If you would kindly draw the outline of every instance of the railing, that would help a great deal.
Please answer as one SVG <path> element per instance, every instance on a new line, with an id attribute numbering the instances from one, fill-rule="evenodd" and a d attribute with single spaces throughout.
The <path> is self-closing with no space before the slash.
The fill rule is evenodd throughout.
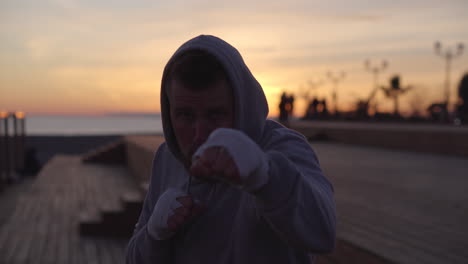
<path id="1" fill-rule="evenodd" d="M 22 112 L 0 112 L 0 187 L 6 184 L 14 182 L 18 179 L 20 174 L 24 171 L 25 149 L 25 114 Z"/>

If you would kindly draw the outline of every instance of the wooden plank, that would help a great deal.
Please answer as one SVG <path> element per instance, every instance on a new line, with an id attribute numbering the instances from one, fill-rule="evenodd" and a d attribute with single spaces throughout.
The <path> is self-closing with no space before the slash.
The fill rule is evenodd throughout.
<path id="1" fill-rule="evenodd" d="M 12 193 L 4 192 L 7 196 L 0 196 L 0 203 L 5 205 L 6 201 L 14 201 L 15 207 L 8 218 L 4 217 L 0 230 L 0 259 L 6 263 L 124 263 L 124 257 L 123 245 L 127 242 L 120 240 L 114 243 L 107 240 L 80 237 L 78 233 L 78 216 L 83 209 L 96 210 L 100 207 L 109 205 L 114 207 L 120 200 L 119 193 L 137 190 L 136 184 L 123 168 L 110 168 L 97 165 L 88 166 L 81 163 L 79 156 L 57 156 L 46 165 L 41 173 L 24 191 L 21 195 L 21 199 L 16 199 Z"/>
<path id="2" fill-rule="evenodd" d="M 21 202 L 20 204 L 24 209 L 24 216 L 23 214 L 24 219 L 28 219 L 31 221 L 20 221 L 16 222 L 18 232 L 22 232 L 15 237 L 20 239 L 24 236 L 26 239 L 16 242 L 17 244 L 16 249 L 12 258 L 11 263 L 24 263 L 28 259 L 28 255 L 31 248 L 34 243 L 32 235 L 35 226 L 34 219 L 34 214 L 35 208 L 34 204 L 26 200 L 22 197 L 20 198 Z"/>
<path id="3" fill-rule="evenodd" d="M 468 183 L 468 173 L 467 160 L 463 158 L 438 155 L 385 150 L 376 148 L 312 142 L 312 146 L 317 153 L 324 171 L 334 185 L 338 216 L 338 236 L 398 263 L 468 263 L 468 253 L 464 249 L 468 247 L 467 235 L 468 209 L 466 203 L 468 196 L 464 186 Z"/>
<path id="4" fill-rule="evenodd" d="M 465 225 L 468 220 L 467 206 L 468 194 L 465 190 L 467 181 L 466 160 L 439 156 L 381 150 L 373 148 L 363 148 L 339 145 L 314 143 L 313 147 L 317 152 L 324 170 L 334 184 L 338 211 L 338 237 L 399 263 L 467 263 L 468 257 Z M 118 195 L 139 189 L 131 177 L 126 177 L 125 169 L 81 164 L 78 156 L 58 156 L 51 161 L 29 187 L 25 188 L 23 199 L 14 199 L 6 191 L 0 198 L 0 205 L 7 200 L 12 200 L 16 207 L 9 217 L 3 217 L 3 223 L 0 227 L 0 259 L 15 261 L 19 263 L 96 263 L 103 262 L 124 263 L 125 241 L 111 241 L 78 237 L 78 214 L 83 210 L 96 210 L 103 206 L 114 206 L 120 199 Z"/>

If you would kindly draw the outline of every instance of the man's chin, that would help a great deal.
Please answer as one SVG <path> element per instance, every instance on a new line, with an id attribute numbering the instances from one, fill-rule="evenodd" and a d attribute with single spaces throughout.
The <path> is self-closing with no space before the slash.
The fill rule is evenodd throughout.
<path id="1" fill-rule="evenodd" d="M 193 178 L 194 184 L 212 184 L 219 183 L 219 181 L 212 179 L 208 178 L 194 177 Z"/>
<path id="2" fill-rule="evenodd" d="M 190 170 L 190 169 L 192 165 L 192 158 L 195 152 L 196 151 L 189 151 L 189 153 L 182 153 L 183 159 L 183 163 L 186 169 L 189 170 Z"/>
<path id="3" fill-rule="evenodd" d="M 183 160 L 183 164 L 187 171 L 190 171 L 190 169 L 192 165 L 192 164 L 191 160 L 188 160 L 184 158 Z"/>

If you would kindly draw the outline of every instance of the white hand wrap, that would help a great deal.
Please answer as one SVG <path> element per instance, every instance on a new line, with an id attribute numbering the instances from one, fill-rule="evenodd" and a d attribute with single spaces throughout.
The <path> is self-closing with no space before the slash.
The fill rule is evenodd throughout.
<path id="1" fill-rule="evenodd" d="M 167 223 L 170 216 L 174 214 L 174 210 L 182 206 L 180 202 L 176 200 L 176 198 L 187 195 L 186 193 L 180 190 L 170 188 L 163 193 L 159 198 L 157 202 L 150 218 L 147 225 L 148 231 L 153 238 L 157 240 L 163 240 L 171 237 L 175 233 L 169 229 Z"/>
<path id="2" fill-rule="evenodd" d="M 194 160 L 198 159 L 207 148 L 214 147 L 222 147 L 226 149 L 233 159 L 235 164 L 238 168 L 243 188 L 250 192 L 257 190 L 266 184 L 269 178 L 268 171 L 268 162 L 264 153 L 257 144 L 241 131 L 227 128 L 219 128 L 212 132 L 205 143 L 198 148 L 192 158 Z"/>

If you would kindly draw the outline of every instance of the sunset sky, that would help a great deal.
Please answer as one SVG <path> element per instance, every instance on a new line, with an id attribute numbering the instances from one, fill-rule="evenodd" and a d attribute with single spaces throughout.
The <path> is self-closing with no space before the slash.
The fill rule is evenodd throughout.
<path id="1" fill-rule="evenodd" d="M 403 85 L 413 85 L 413 90 L 401 98 L 402 110 L 409 112 L 417 108 L 424 110 L 432 101 L 443 101 L 444 60 L 434 54 L 434 41 L 441 41 L 443 50 L 450 47 L 454 49 L 459 42 L 465 43 L 465 52 L 452 63 L 452 98 L 455 103 L 456 88 L 463 74 L 468 72 L 468 0 L 421 0 L 297 1 L 286 0 L 282 1 L 216 1 L 100 0 L 1 0 L 0 5 L 0 110 L 12 111 L 21 110 L 30 113 L 71 114 L 97 114 L 111 112 L 159 112 L 159 93 L 162 70 L 172 53 L 185 41 L 200 34 L 212 34 L 222 38 L 238 48 L 253 73 L 262 85 L 268 98 L 271 115 L 276 115 L 279 96 L 283 90 L 296 94 L 301 88 L 307 88 L 310 81 L 326 80 L 326 71 L 346 71 L 346 77 L 339 85 L 338 99 L 341 109 L 350 109 L 357 100 L 368 96 L 372 88 L 372 75 L 364 68 L 364 60 L 368 59 L 375 65 L 386 59 L 390 65 L 379 77 L 381 84 L 388 85 L 389 78 L 395 74 L 401 75 Z M 314 90 L 314 95 L 330 101 L 332 86 L 329 81 Z M 376 99 L 381 110 L 390 110 L 393 103 L 379 94 Z M 295 115 L 302 115 L 304 102 L 298 96 Z"/>

